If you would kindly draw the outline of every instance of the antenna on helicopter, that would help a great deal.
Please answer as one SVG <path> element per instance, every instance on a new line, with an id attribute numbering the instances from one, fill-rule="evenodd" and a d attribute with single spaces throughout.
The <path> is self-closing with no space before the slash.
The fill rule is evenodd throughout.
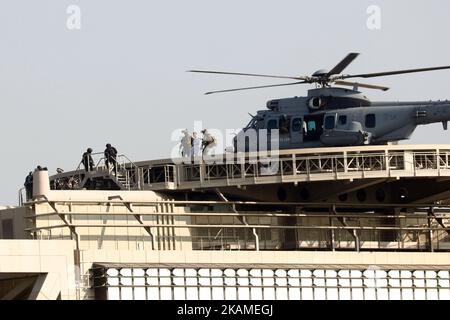
<path id="1" fill-rule="evenodd" d="M 327 87 L 334 83 L 338 85 L 349 86 L 356 90 L 360 87 L 371 89 L 376 89 L 385 91 L 390 89 L 388 87 L 364 83 L 343 81 L 344 79 L 355 78 L 369 78 L 394 75 L 421 72 L 432 71 L 446 69 L 450 69 L 450 66 L 444 66 L 414 69 L 399 70 L 373 73 L 351 74 L 341 74 L 344 69 L 360 54 L 358 53 L 350 53 L 329 71 L 324 70 L 322 69 L 317 71 L 310 76 L 287 76 L 260 74 L 230 72 L 203 70 L 188 70 L 188 72 L 214 74 L 242 76 L 261 77 L 298 80 L 295 82 L 258 86 L 246 87 L 222 90 L 212 91 L 204 93 L 207 95 L 215 93 L 221 93 L 263 88 L 287 86 L 302 84 L 317 84 L 323 87 Z"/>

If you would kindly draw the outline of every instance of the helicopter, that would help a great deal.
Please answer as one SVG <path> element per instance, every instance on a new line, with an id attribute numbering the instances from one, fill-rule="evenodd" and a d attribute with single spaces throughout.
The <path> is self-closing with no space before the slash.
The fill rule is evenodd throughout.
<path id="1" fill-rule="evenodd" d="M 237 141 L 244 140 L 250 131 L 265 131 L 270 145 L 273 130 L 277 130 L 278 149 L 287 149 L 341 146 L 379 145 L 398 142 L 409 138 L 418 125 L 442 122 L 444 130 L 447 130 L 447 123 L 450 119 L 450 101 L 375 102 L 368 99 L 358 88 L 362 88 L 386 91 L 389 87 L 345 80 L 352 78 L 370 78 L 446 69 L 450 69 L 450 66 L 446 66 L 357 74 L 341 74 L 344 70 L 360 53 L 351 52 L 330 70 L 321 69 L 308 76 L 285 76 L 204 70 L 188 70 L 188 72 L 224 75 L 286 79 L 297 80 L 294 82 L 212 91 L 204 93 L 209 94 L 231 92 L 245 90 L 306 84 L 315 84 L 316 88 L 308 90 L 307 96 L 267 100 L 267 110 L 260 110 L 252 117 L 250 121 L 234 138 L 234 151 L 244 151 L 255 150 L 245 144 L 245 150 L 240 150 Z M 261 135 L 257 135 L 256 149 L 260 147 L 258 144 L 261 139 Z"/>

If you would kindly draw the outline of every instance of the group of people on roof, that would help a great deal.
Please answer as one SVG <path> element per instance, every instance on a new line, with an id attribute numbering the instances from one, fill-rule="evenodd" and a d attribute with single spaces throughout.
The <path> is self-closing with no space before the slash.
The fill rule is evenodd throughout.
<path id="1" fill-rule="evenodd" d="M 181 139 L 180 144 L 180 152 L 182 157 L 196 157 L 204 155 L 209 155 L 212 150 L 216 147 L 217 143 L 216 139 L 207 129 L 201 130 L 202 138 L 198 137 L 197 132 L 189 133 L 188 128 L 182 131 L 184 135 Z"/>
<path id="2" fill-rule="evenodd" d="M 107 144 L 106 145 L 106 149 L 104 150 L 104 154 L 105 164 L 109 172 L 117 173 L 117 155 L 118 153 L 116 148 L 114 147 L 109 143 Z M 93 152 L 92 148 L 88 148 L 86 152 L 83 153 L 82 158 L 82 163 L 84 167 L 85 171 L 93 171 L 95 166 L 95 164 L 92 157 L 92 152 Z"/>

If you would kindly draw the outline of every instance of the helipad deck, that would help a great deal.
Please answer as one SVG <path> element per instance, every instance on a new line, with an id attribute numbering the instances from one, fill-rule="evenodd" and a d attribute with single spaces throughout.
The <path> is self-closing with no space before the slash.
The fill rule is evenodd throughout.
<path id="1" fill-rule="evenodd" d="M 119 189 L 140 190 L 187 190 L 233 186 L 238 187 L 249 185 L 284 183 L 294 184 L 318 181 L 352 181 L 366 179 L 436 178 L 445 179 L 450 176 L 450 145 L 385 145 L 375 146 L 343 147 L 283 150 L 276 154 L 251 153 L 241 154 L 224 154 L 219 156 L 190 159 L 166 159 L 136 162 L 129 161 L 122 156 L 119 157 L 119 172 L 116 177 L 107 172 L 101 158 L 93 172 L 78 170 L 52 176 L 52 189 L 77 189 L 86 188 L 86 181 L 101 177 L 113 179 Z"/>

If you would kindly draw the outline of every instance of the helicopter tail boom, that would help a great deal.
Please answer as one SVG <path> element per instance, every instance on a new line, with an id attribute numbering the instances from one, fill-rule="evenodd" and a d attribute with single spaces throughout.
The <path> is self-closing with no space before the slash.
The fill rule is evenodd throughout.
<path id="1" fill-rule="evenodd" d="M 415 112 L 416 124 L 421 125 L 442 122 L 445 131 L 447 128 L 447 121 L 450 121 L 450 104 L 449 102 L 445 104 L 437 104 L 425 105 L 417 107 Z"/>

